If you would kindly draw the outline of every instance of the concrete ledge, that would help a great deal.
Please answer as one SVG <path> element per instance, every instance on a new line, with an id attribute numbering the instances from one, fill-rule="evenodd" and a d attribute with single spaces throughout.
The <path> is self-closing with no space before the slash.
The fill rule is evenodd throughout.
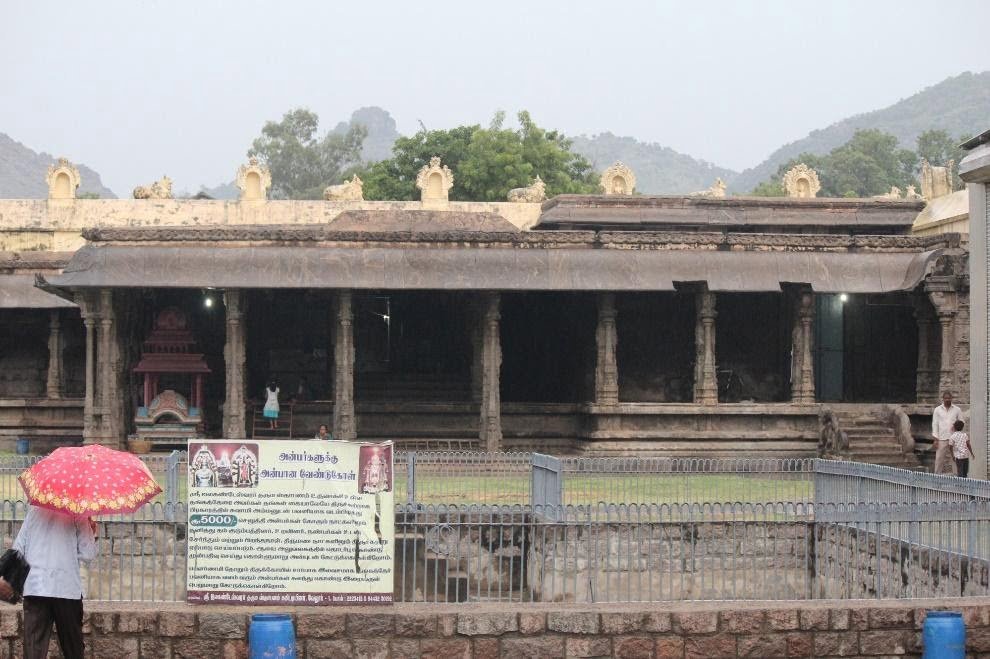
<path id="1" fill-rule="evenodd" d="M 990 597 L 964 600 L 937 600 L 679 603 L 578 605 L 498 603 L 451 606 L 422 604 L 402 604 L 388 607 L 306 608 L 195 606 L 178 603 L 88 603 L 84 627 L 87 637 L 87 657 L 128 659 L 196 657 L 247 657 L 246 635 L 252 612 L 289 612 L 294 618 L 299 658 L 308 659 L 335 657 L 460 657 L 469 658 L 514 657 L 702 657 L 921 656 L 921 630 L 927 608 L 962 610 L 967 627 L 967 653 L 977 657 L 990 656 Z M 21 656 L 22 617 L 20 607 L 0 607 L 0 656 Z"/>

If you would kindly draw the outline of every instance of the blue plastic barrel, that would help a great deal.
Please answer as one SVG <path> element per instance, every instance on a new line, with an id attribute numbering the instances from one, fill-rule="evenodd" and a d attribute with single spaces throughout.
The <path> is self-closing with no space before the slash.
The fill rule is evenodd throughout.
<path id="1" fill-rule="evenodd" d="M 25 438 L 18 438 L 16 441 L 16 453 L 19 455 L 27 455 L 29 452 L 29 439 Z"/>
<path id="2" fill-rule="evenodd" d="M 928 611 L 926 617 L 923 628 L 924 659 L 965 659 L 965 626 L 960 612 L 946 611 Z"/>
<path id="3" fill-rule="evenodd" d="M 292 620 L 290 614 L 252 614 L 248 637 L 250 659 L 295 659 L 297 655 Z"/>

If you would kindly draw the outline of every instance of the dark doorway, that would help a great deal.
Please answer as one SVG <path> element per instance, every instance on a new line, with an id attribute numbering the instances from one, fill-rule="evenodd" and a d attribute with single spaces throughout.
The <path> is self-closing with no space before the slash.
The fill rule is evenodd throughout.
<path id="1" fill-rule="evenodd" d="M 617 358 L 619 381 L 619 400 L 629 402 L 690 402 L 692 398 L 695 336 L 695 295 L 688 293 L 664 293 L 623 294 L 617 296 L 617 331 L 618 335 Z"/>
<path id="2" fill-rule="evenodd" d="M 591 394 L 594 369 L 594 334 L 597 313 L 593 296 L 579 294 L 555 293 L 507 293 L 502 295 L 501 328 L 502 347 L 501 396 L 504 402 L 568 403 L 588 400 Z"/>
<path id="3" fill-rule="evenodd" d="M 717 295 L 716 346 L 717 375 L 720 402 L 777 402 L 790 400 L 790 379 L 789 374 L 792 322 L 785 296 L 780 293 L 726 293 Z"/>

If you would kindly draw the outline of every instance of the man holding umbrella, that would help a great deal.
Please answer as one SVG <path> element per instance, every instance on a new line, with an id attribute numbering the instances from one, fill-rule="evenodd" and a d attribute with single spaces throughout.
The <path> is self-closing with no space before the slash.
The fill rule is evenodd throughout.
<path id="1" fill-rule="evenodd" d="M 23 646 L 25 659 L 43 659 L 47 658 L 53 622 L 55 624 L 60 648 L 66 659 L 84 659 L 84 644 L 82 626 L 84 592 L 80 576 L 80 561 L 90 561 L 97 555 L 96 524 L 91 518 L 76 517 L 31 505 L 12 548 L 22 553 L 30 568 L 23 592 L 24 626 Z"/>
<path id="2" fill-rule="evenodd" d="M 29 569 L 24 584 L 24 659 L 43 659 L 47 658 L 52 628 L 55 623 L 62 653 L 66 659 L 84 659 L 84 644 L 82 622 L 84 592 L 79 570 L 81 561 L 91 561 L 97 554 L 95 515 L 132 513 L 162 491 L 145 464 L 134 455 L 97 445 L 59 448 L 20 475 L 19 480 L 31 505 L 12 548 L 22 556 Z"/>

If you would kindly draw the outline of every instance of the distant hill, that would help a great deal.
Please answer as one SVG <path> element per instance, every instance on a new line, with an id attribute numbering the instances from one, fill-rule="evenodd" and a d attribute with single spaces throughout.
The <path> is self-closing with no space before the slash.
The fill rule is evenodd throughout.
<path id="1" fill-rule="evenodd" d="M 349 121 L 338 123 L 331 133 L 342 134 L 347 132 L 352 125 L 360 124 L 365 126 L 368 132 L 362 147 L 362 160 L 369 163 L 387 159 L 392 156 L 392 147 L 395 141 L 400 135 L 397 130 L 395 121 L 387 111 L 379 107 L 370 106 L 361 108 L 353 112 Z"/>
<path id="2" fill-rule="evenodd" d="M 896 136 L 903 147 L 915 149 L 917 136 L 929 129 L 945 129 L 954 139 L 964 134 L 974 135 L 986 130 L 990 117 L 990 71 L 975 74 L 968 72 L 946 79 L 886 108 L 850 117 L 822 129 L 813 131 L 805 138 L 782 146 L 762 163 L 739 174 L 729 186 L 732 191 L 738 193 L 748 192 L 760 183 L 775 175 L 780 165 L 803 153 L 825 154 L 848 141 L 857 129 L 877 128 Z"/>
<path id="3" fill-rule="evenodd" d="M 595 170 L 600 172 L 618 160 L 630 166 L 636 174 L 638 192 L 646 194 L 685 194 L 709 188 L 717 177 L 729 184 L 737 176 L 737 172 L 717 166 L 655 143 L 641 142 L 631 137 L 621 137 L 606 132 L 591 137 L 583 136 L 572 138 L 572 149 L 590 160 Z"/>
<path id="4" fill-rule="evenodd" d="M 0 198 L 47 198 L 48 188 L 45 179 L 49 166 L 57 159 L 46 153 L 38 153 L 0 132 Z M 77 194 L 85 192 L 98 194 L 101 198 L 116 198 L 115 194 L 109 189 L 103 186 L 97 173 L 84 165 L 75 163 L 80 172 L 81 182 Z"/>

